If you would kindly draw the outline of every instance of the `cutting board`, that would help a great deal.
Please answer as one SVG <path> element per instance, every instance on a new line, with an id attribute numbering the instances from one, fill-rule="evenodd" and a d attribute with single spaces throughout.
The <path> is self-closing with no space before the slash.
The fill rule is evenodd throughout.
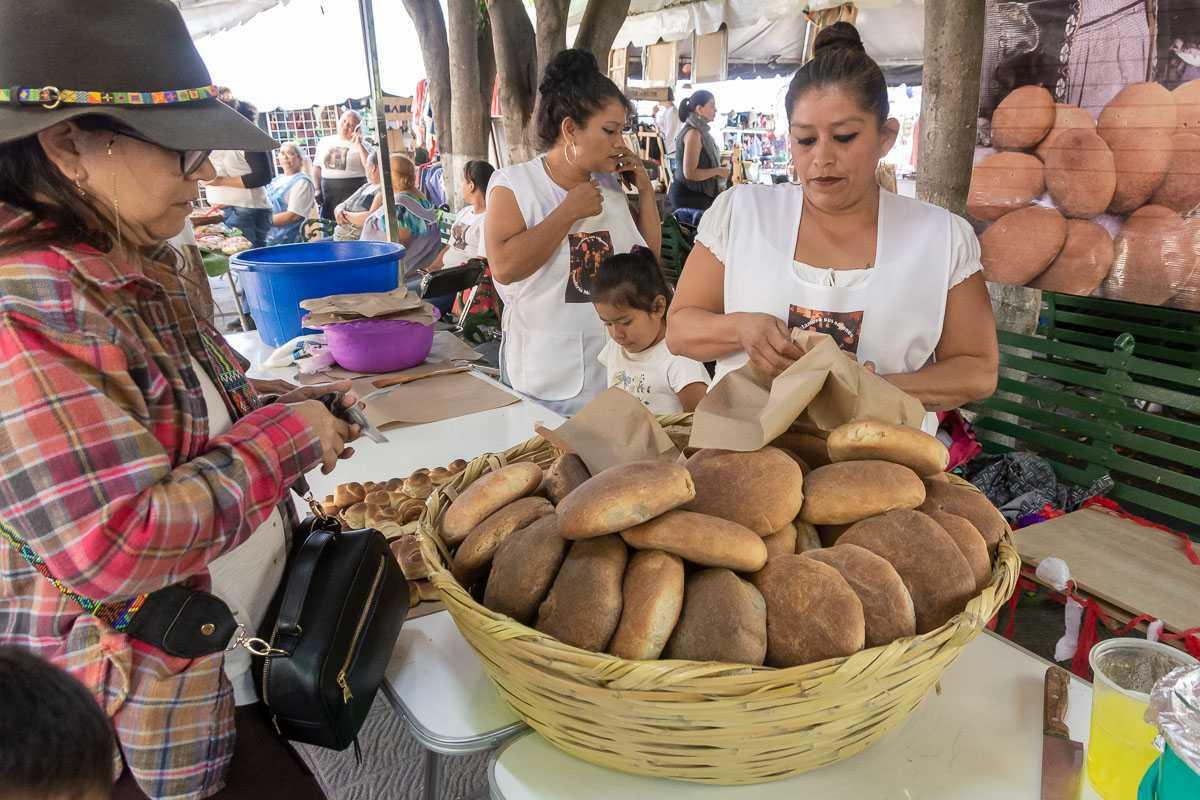
<path id="1" fill-rule="evenodd" d="M 1019 530 L 1014 537 L 1022 561 L 1035 565 L 1048 556 L 1060 557 L 1067 562 L 1077 587 L 1085 593 L 1119 608 L 1138 614 L 1148 613 L 1162 620 L 1168 629 L 1176 632 L 1200 626 L 1200 567 L 1190 563 L 1184 553 L 1180 540 L 1171 534 L 1143 526 L 1099 509 L 1087 508 Z"/>
<path id="2" fill-rule="evenodd" d="M 519 397 L 469 372 L 434 376 L 399 386 L 366 402 L 366 413 L 369 421 L 381 430 L 429 423 L 464 416 L 510 405 L 519 402 Z M 356 391 L 362 390 L 356 382 Z"/>

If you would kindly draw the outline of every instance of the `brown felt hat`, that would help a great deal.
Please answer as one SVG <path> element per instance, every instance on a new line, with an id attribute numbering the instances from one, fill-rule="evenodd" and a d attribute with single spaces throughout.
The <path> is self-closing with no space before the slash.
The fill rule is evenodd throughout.
<path id="1" fill-rule="evenodd" d="M 170 149 L 268 151 L 279 144 L 218 99 L 208 71 L 192 41 L 178 8 L 169 0 L 0 0 L 0 143 L 23 139 L 67 119 L 94 114 L 104 115 L 140 133 L 144 138 Z"/>

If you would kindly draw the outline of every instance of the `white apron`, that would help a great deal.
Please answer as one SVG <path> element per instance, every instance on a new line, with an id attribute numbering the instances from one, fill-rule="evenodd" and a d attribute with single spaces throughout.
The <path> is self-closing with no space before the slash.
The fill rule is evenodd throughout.
<path id="1" fill-rule="evenodd" d="M 604 328 L 590 300 L 590 284 L 603 258 L 614 253 L 626 253 L 645 242 L 635 224 L 625 196 L 612 176 L 595 175 L 601 186 L 603 205 L 600 215 L 578 221 L 547 263 L 527 279 L 509 284 L 495 284 L 503 304 L 501 357 L 506 376 L 514 389 L 558 413 L 569 416 L 577 412 L 606 387 L 606 371 L 597 359 L 607 340 Z M 489 192 L 502 185 L 514 192 L 527 229 L 540 223 L 563 203 L 567 193 L 548 177 L 542 157 L 498 171 L 489 184 Z"/>

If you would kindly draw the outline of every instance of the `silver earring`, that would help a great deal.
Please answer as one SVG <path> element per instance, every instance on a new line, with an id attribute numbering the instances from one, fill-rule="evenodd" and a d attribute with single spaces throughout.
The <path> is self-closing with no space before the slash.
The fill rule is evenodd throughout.
<path id="1" fill-rule="evenodd" d="M 79 178 L 77 176 L 74 180 L 74 185 L 80 197 L 86 197 L 87 195 L 86 191 L 82 186 Z"/>

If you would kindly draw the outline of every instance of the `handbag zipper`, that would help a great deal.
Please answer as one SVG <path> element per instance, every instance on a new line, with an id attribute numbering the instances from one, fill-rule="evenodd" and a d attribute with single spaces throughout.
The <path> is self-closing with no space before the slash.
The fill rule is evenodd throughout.
<path id="1" fill-rule="evenodd" d="M 375 602 L 379 586 L 383 578 L 387 562 L 387 556 L 382 556 L 374 579 L 371 588 L 368 600 L 363 609 L 351 640 L 345 660 L 336 678 L 336 683 L 342 690 L 344 704 L 349 704 L 353 698 L 347 679 L 347 672 L 355 655 L 358 642 Z"/>

